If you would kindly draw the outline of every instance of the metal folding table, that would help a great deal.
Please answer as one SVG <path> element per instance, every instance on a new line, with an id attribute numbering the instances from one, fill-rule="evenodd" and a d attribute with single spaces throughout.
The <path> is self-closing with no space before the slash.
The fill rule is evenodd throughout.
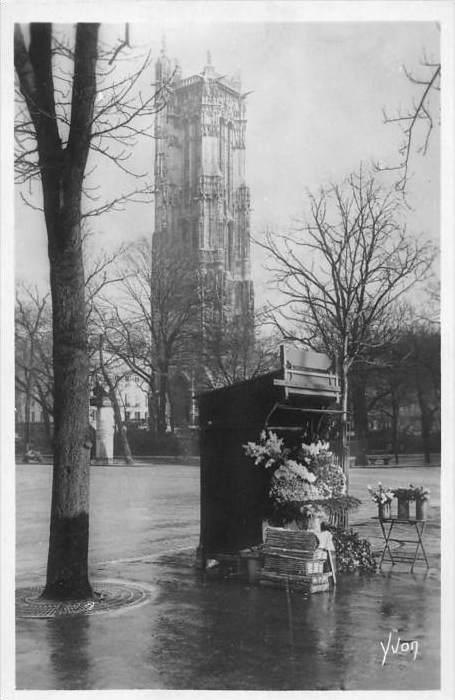
<path id="1" fill-rule="evenodd" d="M 410 571 L 412 572 L 417 561 L 424 561 L 428 570 L 430 568 L 423 543 L 426 520 L 389 518 L 385 519 L 379 518 L 375 518 L 379 520 L 384 541 L 384 546 L 379 565 L 380 569 L 384 561 L 390 561 L 393 565 L 397 562 L 411 562 L 411 567 Z M 415 539 L 410 539 L 396 536 L 392 537 L 393 530 L 396 525 L 403 525 L 414 528 L 416 535 Z M 401 544 L 411 544 L 415 545 L 415 549 L 413 553 L 406 554 L 406 552 L 392 552 L 389 542 L 397 542 Z"/>

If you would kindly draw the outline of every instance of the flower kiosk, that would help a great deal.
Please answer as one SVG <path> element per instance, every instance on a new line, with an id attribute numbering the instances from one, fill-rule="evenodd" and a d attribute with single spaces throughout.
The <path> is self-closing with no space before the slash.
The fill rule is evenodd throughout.
<path id="1" fill-rule="evenodd" d="M 345 520 L 347 507 L 355 500 L 348 497 L 341 456 L 340 411 L 337 407 L 339 388 L 337 376 L 331 371 L 329 357 L 312 351 L 297 351 L 281 346 L 281 369 L 241 383 L 199 395 L 201 470 L 201 527 L 199 553 L 200 563 L 205 567 L 208 561 L 230 561 L 233 566 L 241 567 L 245 558 L 250 564 L 250 582 L 258 563 L 260 583 L 294 583 L 296 588 L 324 590 L 329 586 L 324 563 L 331 555 L 330 535 L 321 529 L 321 520 L 336 522 Z"/>

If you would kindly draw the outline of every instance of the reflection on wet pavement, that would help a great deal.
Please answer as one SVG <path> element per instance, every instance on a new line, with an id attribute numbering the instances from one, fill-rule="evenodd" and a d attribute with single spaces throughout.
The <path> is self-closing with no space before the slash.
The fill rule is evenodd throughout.
<path id="1" fill-rule="evenodd" d="M 163 688 L 186 689 L 433 689 L 439 686 L 439 584 L 436 575 L 380 574 L 368 577 L 344 576 L 334 592 L 305 597 L 301 594 L 266 588 L 249 587 L 238 582 L 209 579 L 193 570 L 190 553 L 181 553 L 149 564 L 137 563 L 129 567 L 129 575 L 159 586 L 160 593 L 156 599 L 139 609 L 126 612 L 67 620 L 19 621 L 18 687 L 42 689 Z M 382 667 L 381 640 L 386 647 L 389 633 L 396 629 L 402 639 L 419 641 L 419 654 L 414 661 L 412 654 L 390 655 Z M 30 648 L 21 641 L 32 637 L 35 662 L 31 670 Z M 119 569 L 103 567 L 101 574 L 118 575 Z"/>
<path id="2" fill-rule="evenodd" d="M 92 579 L 121 578 L 153 585 L 158 593 L 148 604 L 136 609 L 72 619 L 17 620 L 17 689 L 110 689 L 121 688 L 285 690 L 430 689 L 439 688 L 439 572 L 433 567 L 428 574 L 422 566 L 412 575 L 402 566 L 368 577 L 352 575 L 340 576 L 335 590 L 306 598 L 300 593 L 248 586 L 238 581 L 215 579 L 195 570 L 193 562 L 198 530 L 193 523 L 197 509 L 198 470 L 185 472 L 187 497 L 175 496 L 184 514 L 174 522 L 169 511 L 174 485 L 165 486 L 167 475 L 154 469 L 149 475 L 161 497 L 155 499 L 153 487 L 140 488 L 132 471 L 129 476 L 129 499 L 133 493 L 139 507 L 144 509 L 148 498 L 153 526 L 130 523 L 126 532 L 121 528 L 125 515 L 103 505 L 99 495 L 94 496 L 99 509 L 95 521 L 98 539 L 96 559 L 92 556 Z M 419 642 L 417 656 L 395 644 L 397 639 Z M 389 652 L 383 666 L 384 652 L 390 633 L 398 653 Z M 118 494 L 112 482 L 102 484 L 113 494 Z M 22 577 L 30 576 L 22 562 L 18 562 Z M 114 506 L 119 507 L 122 495 L 113 496 Z M 128 515 L 135 515 L 132 504 Z M 432 552 L 432 566 L 437 561 Z M 111 524 L 102 519 L 110 516 Z"/>

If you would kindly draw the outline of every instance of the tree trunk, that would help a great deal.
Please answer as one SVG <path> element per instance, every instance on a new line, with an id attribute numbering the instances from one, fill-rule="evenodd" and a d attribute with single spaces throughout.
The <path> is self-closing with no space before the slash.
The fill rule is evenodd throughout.
<path id="1" fill-rule="evenodd" d="M 392 422 L 392 432 L 391 436 L 392 446 L 392 451 L 394 455 L 395 464 L 399 464 L 399 410 L 400 408 L 398 399 L 396 393 L 392 388 L 391 394 Z"/>
<path id="2" fill-rule="evenodd" d="M 350 386 L 354 422 L 356 437 L 359 441 L 362 447 L 365 448 L 368 435 L 368 410 L 367 406 L 365 381 L 361 373 L 360 376 L 355 377 L 354 381 L 351 381 L 351 388 Z"/>
<path id="3" fill-rule="evenodd" d="M 154 387 L 150 384 L 148 395 L 148 420 L 149 430 L 152 432 L 157 432 L 157 425 L 158 423 L 157 418 L 157 414 L 158 414 L 156 397 Z"/>
<path id="4" fill-rule="evenodd" d="M 49 445 L 52 449 L 53 436 L 52 433 L 50 417 L 51 414 L 42 388 L 38 383 L 37 388 L 40 400 L 40 404 L 42 411 L 45 430 L 45 434 Z"/>
<path id="5" fill-rule="evenodd" d="M 25 394 L 24 413 L 24 459 L 31 446 L 30 443 L 30 429 L 31 407 L 31 390 L 29 384 L 29 380 L 27 380 L 27 385 Z"/>
<path id="6" fill-rule="evenodd" d="M 355 431 L 355 438 L 357 446 L 357 453 L 361 460 L 365 460 L 368 449 L 368 408 L 366 394 L 366 384 L 363 372 L 360 370 L 353 376 L 351 376 L 350 386 L 350 390 L 353 414 L 353 418 Z"/>
<path id="7" fill-rule="evenodd" d="M 346 360 L 341 363 L 342 372 L 341 401 L 342 410 L 341 425 L 342 462 L 342 466 L 346 479 L 347 493 L 349 493 L 349 453 L 347 429 L 348 429 L 348 396 L 349 386 L 348 373 L 349 371 Z"/>
<path id="8" fill-rule="evenodd" d="M 423 446 L 424 460 L 425 464 L 431 464 L 431 434 L 433 419 L 433 414 L 429 406 L 425 394 L 417 376 L 416 385 L 417 383 L 417 395 L 420 409 L 421 427 L 421 434 Z"/>
<path id="9" fill-rule="evenodd" d="M 43 407 L 43 418 L 45 430 L 45 434 L 49 445 L 52 451 L 53 441 L 53 437 L 49 413 L 47 409 Z"/>
<path id="10" fill-rule="evenodd" d="M 159 387 L 159 395 L 158 418 L 158 433 L 163 435 L 166 431 L 167 425 L 166 416 L 167 394 L 168 377 L 167 372 L 167 366 L 162 368 L 160 366 Z"/>
<path id="11" fill-rule="evenodd" d="M 73 245 L 67 231 L 62 231 L 62 237 L 71 242 L 57 250 L 51 250 L 51 287 L 53 307 L 53 360 L 55 384 L 54 427 L 54 461 L 47 579 L 43 597 L 51 599 L 81 599 L 93 596 L 88 577 L 89 513 L 89 473 L 90 451 L 89 426 L 89 367 L 85 316 L 84 277 L 80 245 Z"/>
<path id="12" fill-rule="evenodd" d="M 89 370 L 84 275 L 80 224 L 82 190 L 90 142 L 96 90 L 98 23 L 76 24 L 70 123 L 64 148 L 58 129 L 53 78 L 52 24 L 34 22 L 30 27 L 30 43 L 27 49 L 20 26 L 15 24 L 14 39 L 14 60 L 20 86 L 35 130 L 43 195 L 43 205 L 47 233 L 52 303 L 54 391 L 54 458 L 47 579 L 43 597 L 50 599 L 80 599 L 93 596 L 88 577 L 89 505 Z"/>
<path id="13" fill-rule="evenodd" d="M 108 383 L 109 389 L 109 395 L 114 411 L 114 418 L 118 433 L 124 458 L 126 464 L 134 464 L 134 460 L 132 454 L 127 435 L 126 427 L 123 421 L 120 408 L 115 389 L 110 383 Z"/>

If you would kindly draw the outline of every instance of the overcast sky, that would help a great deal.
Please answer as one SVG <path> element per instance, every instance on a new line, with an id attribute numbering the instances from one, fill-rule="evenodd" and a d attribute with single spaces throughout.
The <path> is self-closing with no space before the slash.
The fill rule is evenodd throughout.
<path id="1" fill-rule="evenodd" d="M 217 72 L 224 75 L 240 70 L 243 91 L 252 91 L 247 100 L 247 181 L 251 190 L 251 228 L 253 237 L 260 239 L 266 227 L 282 232 L 304 213 L 306 189 L 314 191 L 321 185 L 341 181 L 362 163 L 367 166 L 373 161 L 395 164 L 401 137 L 398 127 L 384 124 L 382 111 L 385 107 L 391 114 L 410 105 L 419 88 L 408 83 L 402 65 L 417 74 L 425 51 L 429 59 L 439 60 L 439 30 L 434 22 L 229 22 L 179 23 L 174 18 L 173 23 L 132 24 L 130 30 L 131 42 L 158 55 L 165 34 L 168 55 L 179 59 L 184 77 L 202 71 L 208 49 Z M 437 240 L 439 235 L 439 129 L 435 128 L 429 151 L 425 158 L 417 155 L 412 158 L 408 224 L 410 232 Z M 47 282 L 47 255 L 45 230 L 41 215 L 25 208 L 16 196 L 16 277 L 43 284 Z M 98 245 L 107 248 L 153 232 L 153 205 L 132 205 L 123 214 L 107 215 L 93 221 Z M 131 162 L 153 174 L 153 140 L 144 140 L 135 151 Z M 257 297 L 262 302 L 266 274 L 262 271 L 260 256 L 255 252 L 253 261 Z M 101 170 L 104 186 L 113 192 L 118 185 L 118 172 Z M 121 36 L 121 27 L 104 26 L 103 36 L 107 41 Z"/>

